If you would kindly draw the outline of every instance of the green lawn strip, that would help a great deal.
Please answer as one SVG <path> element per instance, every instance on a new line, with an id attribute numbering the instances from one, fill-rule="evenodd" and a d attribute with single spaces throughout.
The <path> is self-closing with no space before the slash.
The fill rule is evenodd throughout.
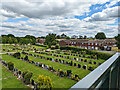
<path id="1" fill-rule="evenodd" d="M 53 87 L 56 88 L 69 88 L 76 83 L 76 81 L 69 79 L 66 77 L 62 77 L 62 78 L 49 71 L 45 70 L 44 70 L 40 67 L 38 67 L 34 65 L 30 64 L 27 62 L 20 60 L 8 55 L 2 55 L 2 59 L 6 61 L 6 62 L 10 62 L 10 61 L 14 63 L 16 68 L 19 68 L 17 69 L 23 71 L 21 72 L 25 71 L 29 71 L 33 73 L 33 77 L 32 78 L 36 81 L 39 75 L 49 76 L 50 77 L 53 84 Z"/>
<path id="2" fill-rule="evenodd" d="M 52 56 L 40 54 L 32 52 L 28 52 L 31 54 L 36 55 L 43 55 L 45 57 L 51 58 L 64 60 L 70 62 L 71 62 L 71 60 L 63 58 Z M 87 65 L 88 67 L 91 66 L 97 67 L 98 65 L 91 64 L 83 62 L 73 60 L 72 59 L 73 63 L 80 64 L 82 65 L 80 66 Z M 73 67 L 74 67 L 74 66 L 73 65 Z"/>
<path id="3" fill-rule="evenodd" d="M 21 80 L 17 80 L 17 77 L 13 76 L 13 73 L 8 70 L 8 69 L 3 66 L 2 67 L 2 79 L 3 77 L 2 82 L 2 88 L 30 88 L 26 86 L 22 83 L 22 81 Z"/>
<path id="4" fill-rule="evenodd" d="M 80 57 L 68 55 L 60 54 L 58 54 L 50 52 L 44 52 L 45 53 L 58 55 L 67 56 L 65 57 L 69 56 L 69 58 L 73 58 L 71 59 L 76 58 L 77 58 L 85 60 L 86 58 L 87 62 L 90 60 L 91 60 L 93 64 L 94 61 L 97 63 L 101 62 L 102 63 L 105 61 L 100 59 L 101 60 L 95 60 L 93 59 Z M 42 52 L 44 51 L 40 51 Z"/>
<path id="5" fill-rule="evenodd" d="M 53 67 L 55 70 L 62 69 L 63 71 L 72 70 L 72 73 L 75 74 L 73 75 L 78 74 L 80 78 L 81 79 L 87 75 L 90 71 L 88 70 L 86 70 L 72 66 L 67 65 L 55 62 L 43 59 L 41 59 L 37 57 L 32 56 L 28 56 L 29 59 L 34 61 L 37 62 L 41 62 L 45 64 L 45 65 L 49 65 Z M 21 54 L 23 58 L 24 57 L 27 55 Z"/>

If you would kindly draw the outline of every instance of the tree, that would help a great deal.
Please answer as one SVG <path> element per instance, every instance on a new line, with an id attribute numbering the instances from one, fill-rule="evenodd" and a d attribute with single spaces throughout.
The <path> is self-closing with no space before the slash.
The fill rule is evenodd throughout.
<path id="1" fill-rule="evenodd" d="M 84 39 L 87 39 L 87 37 L 88 36 L 84 35 Z"/>
<path id="2" fill-rule="evenodd" d="M 56 35 L 56 34 L 51 33 L 53 34 L 49 33 L 45 38 L 45 40 L 44 44 L 45 44 L 51 47 L 52 45 L 56 45 L 57 44 Z"/>
<path id="3" fill-rule="evenodd" d="M 102 32 L 100 32 L 96 34 L 95 37 L 97 39 L 106 39 L 106 35 Z"/>
<path id="4" fill-rule="evenodd" d="M 79 35 L 79 39 L 83 39 L 83 36 Z"/>
<path id="5" fill-rule="evenodd" d="M 24 79 L 25 84 L 30 84 L 30 80 L 33 74 L 34 73 L 29 72 L 25 74 Z"/>
<path id="6" fill-rule="evenodd" d="M 13 70 L 14 66 L 14 63 L 13 62 L 9 62 L 8 64 L 8 68 L 9 70 Z"/>
<path id="7" fill-rule="evenodd" d="M 119 35 L 114 38 L 117 40 L 117 45 L 120 50 L 120 34 L 117 34 Z"/>
<path id="8" fill-rule="evenodd" d="M 11 37 L 16 37 L 12 34 L 9 34 L 6 36 Z"/>
<path id="9" fill-rule="evenodd" d="M 63 33 L 61 36 L 61 38 L 66 38 L 68 36 Z"/>

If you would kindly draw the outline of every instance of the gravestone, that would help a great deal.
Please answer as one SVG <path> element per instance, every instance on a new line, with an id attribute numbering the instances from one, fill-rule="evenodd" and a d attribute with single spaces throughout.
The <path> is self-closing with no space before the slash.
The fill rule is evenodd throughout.
<path id="1" fill-rule="evenodd" d="M 76 66 L 76 63 L 74 63 L 74 66 Z"/>
<path id="2" fill-rule="evenodd" d="M 96 64 L 95 60 L 94 63 L 95 64 Z"/>
<path id="3" fill-rule="evenodd" d="M 84 62 L 87 62 L 87 59 L 85 59 Z"/>
<path id="4" fill-rule="evenodd" d="M 94 69 L 90 66 L 88 70 L 92 71 Z"/>
<path id="5" fill-rule="evenodd" d="M 78 61 L 79 61 L 79 58 L 75 59 Z"/>
<path id="6" fill-rule="evenodd" d="M 80 60 L 83 61 L 83 59 Z"/>
<path id="7" fill-rule="evenodd" d="M 81 64 L 78 64 L 78 68 L 81 68 Z"/>
<path id="8" fill-rule="evenodd" d="M 54 58 L 52 58 L 53 63 L 54 62 Z"/>
<path id="9" fill-rule="evenodd" d="M 83 69 L 87 69 L 87 65 L 83 65 Z"/>

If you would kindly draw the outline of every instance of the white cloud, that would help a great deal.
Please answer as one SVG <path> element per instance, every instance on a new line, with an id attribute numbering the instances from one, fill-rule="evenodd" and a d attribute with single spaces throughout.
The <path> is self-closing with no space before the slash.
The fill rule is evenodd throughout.
<path id="1" fill-rule="evenodd" d="M 120 8 L 120 7 L 116 6 L 117 7 L 109 8 L 108 8 L 104 10 L 101 12 L 96 13 L 94 14 L 90 17 L 85 18 L 84 20 L 87 21 L 105 21 L 110 20 L 114 18 L 120 17 L 120 14 L 117 12 L 120 12 L 120 9 L 117 8 Z"/>

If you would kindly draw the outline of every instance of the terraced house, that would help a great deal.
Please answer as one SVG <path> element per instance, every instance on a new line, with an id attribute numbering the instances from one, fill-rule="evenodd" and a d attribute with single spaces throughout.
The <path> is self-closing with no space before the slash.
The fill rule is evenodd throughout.
<path id="1" fill-rule="evenodd" d="M 65 40 L 66 39 L 62 40 L 59 42 L 60 47 L 61 46 L 75 46 L 87 49 L 96 49 L 97 50 L 103 47 L 106 48 L 110 49 L 111 47 L 116 46 L 116 40 L 114 39 L 108 39 L 102 40 L 94 39 L 96 40 L 82 39 L 75 39 Z"/>

